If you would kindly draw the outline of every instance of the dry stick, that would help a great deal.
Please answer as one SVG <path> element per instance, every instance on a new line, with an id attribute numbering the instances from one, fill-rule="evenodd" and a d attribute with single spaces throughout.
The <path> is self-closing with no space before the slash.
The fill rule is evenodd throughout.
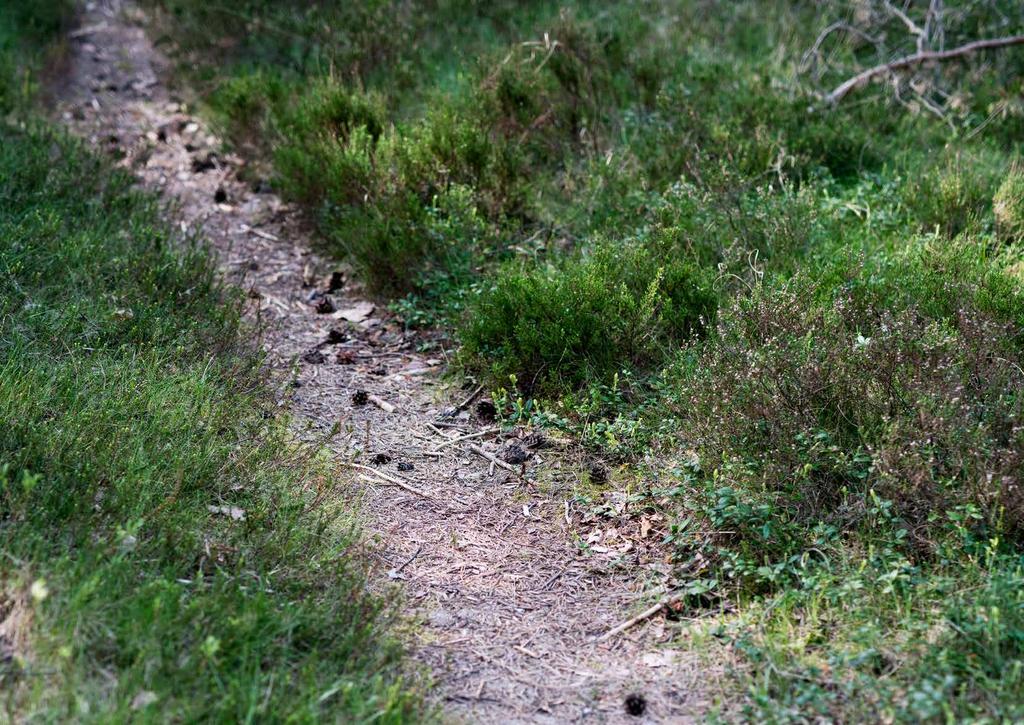
<path id="1" fill-rule="evenodd" d="M 448 440 L 438 446 L 432 451 L 428 452 L 428 454 L 440 454 L 441 449 L 457 443 L 463 441 L 483 436 L 496 432 L 499 429 L 491 427 L 485 430 Z"/>
<path id="2" fill-rule="evenodd" d="M 372 483 L 380 484 L 382 481 L 390 483 L 418 496 L 433 501 L 433 497 L 422 491 L 406 484 L 402 481 L 390 478 L 378 473 L 379 478 L 365 474 L 360 474 L 360 479 Z"/>
<path id="3" fill-rule="evenodd" d="M 385 401 L 376 395 L 371 394 L 366 397 L 369 401 L 387 413 L 392 413 L 396 410 L 395 406 Z"/>
<path id="4" fill-rule="evenodd" d="M 876 44 L 878 41 L 854 26 L 841 21 L 832 24 L 823 29 L 819 34 L 815 42 L 803 55 L 801 59 L 801 66 L 808 70 L 811 69 L 811 61 L 820 54 L 821 47 L 825 40 L 833 33 L 841 30 L 856 36 L 869 43 Z"/>
<path id="5" fill-rule="evenodd" d="M 398 574 L 402 572 L 411 562 L 415 560 L 420 553 L 422 549 L 422 544 L 420 544 L 415 551 L 407 560 L 394 570 L 395 573 Z"/>
<path id="6" fill-rule="evenodd" d="M 519 473 L 519 471 L 513 466 L 499 459 L 479 446 L 471 443 L 470 449 L 482 457 L 490 461 L 494 465 L 498 466 L 513 473 Z"/>
<path id="7" fill-rule="evenodd" d="M 572 562 L 570 562 L 550 576 L 545 582 L 545 583 L 535 590 L 537 592 L 545 591 L 570 568 Z"/>
<path id="8" fill-rule="evenodd" d="M 247 225 L 241 225 L 243 232 L 247 232 L 269 241 L 279 242 L 282 240 L 275 235 Z"/>
<path id="9" fill-rule="evenodd" d="M 666 605 L 667 601 L 661 601 L 632 618 L 618 625 L 594 640 L 595 643 L 603 642 L 660 612 Z"/>
<path id="10" fill-rule="evenodd" d="M 534 659 L 539 659 L 540 655 L 525 647 L 518 645 L 513 645 L 513 649 L 514 649 Z"/>
<path id="11" fill-rule="evenodd" d="M 851 92 L 878 76 L 929 62 L 950 60 L 984 50 L 1024 44 L 1024 35 L 1011 36 L 975 41 L 947 51 L 924 51 L 903 57 L 891 62 L 877 65 L 862 72 L 843 82 L 825 97 L 826 102 L 836 104 Z"/>
<path id="12" fill-rule="evenodd" d="M 458 412 L 462 410 L 467 406 L 472 403 L 475 398 L 483 391 L 483 384 L 481 384 L 461 403 L 455 408 L 455 412 Z"/>
<path id="13" fill-rule="evenodd" d="M 101 22 L 96 24 L 83 27 L 71 32 L 69 32 L 67 37 L 71 39 L 77 39 L 107 29 L 108 25 L 106 21 Z"/>
<path id="14" fill-rule="evenodd" d="M 345 465 L 367 471 L 384 480 L 417 495 L 432 500 L 432 496 L 421 490 L 411 486 L 401 479 L 382 472 L 364 465 L 348 461 Z M 371 477 L 361 473 L 360 477 L 371 482 L 380 483 Z"/>
<path id="15" fill-rule="evenodd" d="M 397 378 L 401 376 L 407 376 L 412 377 L 426 375 L 436 370 L 436 366 L 427 366 L 429 367 L 418 368 L 404 371 L 400 371 L 391 375 L 390 378 Z"/>
<path id="16" fill-rule="evenodd" d="M 398 478 L 377 470 L 371 467 L 353 462 L 346 462 L 345 465 L 372 473 L 385 479 L 392 482 L 399 482 L 403 479 Z"/>

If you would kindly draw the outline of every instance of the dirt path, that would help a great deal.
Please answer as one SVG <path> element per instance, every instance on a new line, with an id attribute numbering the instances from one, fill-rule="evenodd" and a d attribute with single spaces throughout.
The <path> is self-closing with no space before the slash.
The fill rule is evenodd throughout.
<path id="1" fill-rule="evenodd" d="M 436 699 L 450 719 L 477 722 L 681 722 L 703 710 L 693 661 L 658 646 L 666 637 L 664 621 L 653 619 L 601 643 L 593 641 L 647 603 L 631 575 L 649 561 L 642 547 L 609 545 L 604 553 L 583 555 L 571 536 L 577 514 L 566 506 L 566 485 L 575 475 L 556 449 L 531 450 L 530 441 L 490 435 L 453 443 L 452 439 L 486 430 L 470 405 L 458 416 L 442 418 L 452 404 L 438 380 L 443 354 L 416 352 L 423 338 L 406 334 L 382 312 L 360 298 L 358 287 L 349 282 L 325 298 L 326 280 L 335 267 L 314 254 L 298 215 L 277 197 L 238 180 L 244 161 L 226 154 L 201 120 L 190 115 L 162 82 L 169 67 L 140 28 L 140 11 L 117 0 L 90 1 L 70 41 L 72 59 L 59 107 L 70 129 L 117 157 L 149 187 L 161 190 L 176 206 L 183 228 L 198 230 L 215 247 L 228 278 L 249 291 L 253 309 L 268 323 L 263 340 L 302 435 L 324 433 L 341 420 L 343 428 L 332 444 L 338 454 L 402 482 L 399 486 L 368 470 L 355 469 L 381 562 L 379 576 L 402 581 L 410 610 L 423 622 L 414 655 L 434 672 Z M 473 443 L 500 454 L 524 450 L 530 459 L 510 472 L 470 451 Z M 628 716 L 623 702 L 634 692 L 644 698 L 645 714 Z M 385 405 L 363 404 L 359 392 L 378 397 Z M 454 390 L 450 395 L 457 403 L 466 393 Z"/>

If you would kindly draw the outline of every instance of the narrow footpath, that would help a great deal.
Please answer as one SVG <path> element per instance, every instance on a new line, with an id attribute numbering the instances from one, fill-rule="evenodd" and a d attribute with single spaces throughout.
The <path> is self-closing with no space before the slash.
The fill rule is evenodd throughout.
<path id="1" fill-rule="evenodd" d="M 341 431 L 328 443 L 341 461 L 352 462 L 349 490 L 360 497 L 381 587 L 399 583 L 408 614 L 417 621 L 411 655 L 432 673 L 434 698 L 448 719 L 455 722 L 687 722 L 707 708 L 702 671 L 692 656 L 666 649 L 666 623 L 656 616 L 618 633 L 600 638 L 654 601 L 643 593 L 641 552 L 613 542 L 585 551 L 577 542 L 590 532 L 580 529 L 569 491 L 577 472 L 568 453 L 538 437 L 498 433 L 468 391 L 441 383 L 446 351 L 426 344 L 431 337 L 405 332 L 384 309 L 361 297 L 357 280 L 347 279 L 342 267 L 316 255 L 300 214 L 260 184 L 245 178 L 246 161 L 223 151 L 222 144 L 166 83 L 172 67 L 147 38 L 145 17 L 134 5 L 113 0 L 94 0 L 83 7 L 79 27 L 69 38 L 71 61 L 59 94 L 58 113 L 69 128 L 138 176 L 143 185 L 161 192 L 183 230 L 198 233 L 214 247 L 227 279 L 247 291 L 251 312 L 264 325 L 262 339 L 285 408 L 292 413 L 297 436 L 323 439 L 338 424 Z"/>

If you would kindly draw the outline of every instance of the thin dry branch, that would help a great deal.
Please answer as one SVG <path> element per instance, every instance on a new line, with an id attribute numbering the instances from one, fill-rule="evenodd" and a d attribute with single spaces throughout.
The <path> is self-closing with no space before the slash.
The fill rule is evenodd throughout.
<path id="1" fill-rule="evenodd" d="M 887 0 L 885 0 L 884 4 L 887 10 L 901 20 L 907 28 L 909 32 L 918 38 L 918 53 L 923 52 L 923 41 L 926 37 L 926 32 L 913 21 L 908 15 L 898 8 L 894 6 Z"/>
<path id="2" fill-rule="evenodd" d="M 396 410 L 395 406 L 389 403 L 376 395 L 371 394 L 367 396 L 367 400 L 382 410 L 386 413 L 392 413 Z"/>
<path id="3" fill-rule="evenodd" d="M 440 454 L 441 450 L 447 447 L 463 441 L 472 439 L 488 435 L 497 432 L 499 429 L 495 427 L 491 427 L 484 430 L 450 439 L 435 447 L 435 449 L 426 453 L 429 455 Z"/>
<path id="4" fill-rule="evenodd" d="M 823 29 L 819 34 L 811 48 L 806 51 L 802 57 L 801 62 L 802 69 L 806 70 L 814 65 L 817 58 L 820 56 L 822 47 L 826 39 L 835 33 L 841 31 L 855 36 L 868 43 L 877 45 L 878 39 L 871 36 L 862 30 L 846 22 L 839 21 L 832 24 Z"/>
<path id="5" fill-rule="evenodd" d="M 929 51 L 914 53 L 891 62 L 877 65 L 862 72 L 845 81 L 824 97 L 829 104 L 836 104 L 853 91 L 879 76 L 931 62 L 942 62 L 959 58 L 981 51 L 1024 44 L 1024 34 L 974 41 L 947 51 Z"/>
<path id="6" fill-rule="evenodd" d="M 360 474 L 361 479 L 374 483 L 388 482 L 418 496 L 428 499 L 434 499 L 431 495 L 417 488 L 410 485 L 401 479 L 370 467 L 352 462 L 345 462 L 344 465 L 369 472 L 372 476 L 364 474 Z"/>
<path id="7" fill-rule="evenodd" d="M 659 612 L 667 605 L 667 601 L 661 601 L 645 610 L 639 614 L 627 620 L 616 626 L 594 640 L 596 644 L 607 640 L 614 636 L 623 632 L 629 629 L 635 625 L 653 616 Z"/>
<path id="8" fill-rule="evenodd" d="M 519 473 L 519 471 L 513 466 L 504 461 L 477 445 L 470 445 L 471 450 L 478 455 L 490 461 L 492 465 L 496 465 L 504 469 L 513 473 Z"/>
<path id="9" fill-rule="evenodd" d="M 379 483 L 386 482 L 396 486 L 413 494 L 432 501 L 433 497 L 426 493 L 401 481 L 377 473 L 376 476 L 364 474 L 359 475 L 360 479 L 370 483 L 381 484 Z"/>

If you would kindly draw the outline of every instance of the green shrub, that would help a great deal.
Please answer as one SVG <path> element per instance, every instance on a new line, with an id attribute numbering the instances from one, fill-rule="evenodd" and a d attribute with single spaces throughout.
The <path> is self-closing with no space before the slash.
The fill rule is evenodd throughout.
<path id="1" fill-rule="evenodd" d="M 250 145 L 264 153 L 269 151 L 273 142 L 272 130 L 275 117 L 281 113 L 281 107 L 287 96 L 287 85 L 277 74 L 257 70 L 252 72 L 230 75 L 223 79 L 215 90 L 209 94 L 207 101 L 218 117 L 230 139 L 237 143 Z"/>
<path id="2" fill-rule="evenodd" d="M 31 102 L 36 91 L 43 85 L 40 81 L 39 71 L 61 51 L 61 44 L 52 42 L 71 22 L 73 15 L 73 5 L 67 0 L 56 0 L 43 3 L 28 3 L 8 2 L 3 5 L 3 16 L 0 20 L 0 117 Z"/>
<path id="3" fill-rule="evenodd" d="M 1022 700 L 1024 656 L 1020 634 L 1024 609 L 1020 555 L 972 546 L 962 547 L 940 566 L 919 567 L 893 547 L 893 539 L 878 538 L 871 545 L 822 560 L 835 549 L 823 544 L 793 566 L 799 575 L 791 588 L 744 607 L 736 618 L 718 618 L 703 646 L 711 648 L 713 657 L 736 658 L 734 665 L 746 695 L 740 709 L 744 720 L 763 722 L 806 722 L 811 714 L 826 721 L 958 722 L 1017 721 L 1024 715 Z"/>
<path id="4" fill-rule="evenodd" d="M 904 171 L 906 178 L 901 193 L 903 201 L 919 225 L 926 231 L 938 230 L 947 237 L 953 238 L 962 233 L 984 231 L 992 210 L 992 198 L 1006 163 L 1003 154 L 984 149 L 971 152 L 959 152 L 954 155 L 944 154 L 937 158 L 912 163 Z"/>
<path id="5" fill-rule="evenodd" d="M 716 540 L 734 554 L 755 544 L 747 574 L 758 571 L 758 559 L 771 550 L 780 562 L 812 545 L 815 526 L 827 525 L 837 531 L 854 532 L 868 523 L 871 497 L 880 495 L 901 525 L 913 532 L 917 552 L 932 552 L 953 527 L 949 512 L 966 509 L 976 512 L 975 526 L 1021 539 L 1024 501 L 1014 482 L 1024 454 L 1024 437 L 1016 421 L 1024 414 L 1024 398 L 1013 393 L 1021 384 L 1020 321 L 1002 321 L 980 306 L 982 280 L 944 276 L 945 285 L 936 291 L 906 259 L 894 263 L 900 271 L 875 285 L 892 287 L 891 295 L 866 294 L 858 282 L 835 286 L 799 275 L 789 284 L 765 289 L 721 312 L 716 334 L 700 346 L 700 355 L 680 369 L 677 414 L 686 421 L 684 434 L 706 463 L 713 485 L 699 507 L 712 530 L 733 532 Z M 786 531 L 786 521 L 800 523 L 802 535 L 766 534 L 762 524 L 745 526 L 714 513 L 725 486 L 743 503 L 730 511 L 762 512 L 776 532 Z M 943 298 L 943 306 L 927 298 L 932 292 Z"/>
<path id="6" fill-rule="evenodd" d="M 514 374 L 524 390 L 551 393 L 573 390 L 592 380 L 608 380 L 623 367 L 657 365 L 667 345 L 679 344 L 697 332 L 713 318 L 716 302 L 709 273 L 682 258 L 658 255 L 641 245 L 602 243 L 589 255 L 552 267 L 540 267 L 524 272 L 508 266 L 470 308 L 460 331 L 464 358 L 470 366 L 486 370 L 495 380 L 502 381 Z"/>
<path id="7" fill-rule="evenodd" d="M 849 293 L 860 309 L 902 311 L 914 306 L 929 318 L 953 322 L 966 305 L 1000 322 L 1009 324 L 1007 342 L 1020 346 L 1024 343 L 1024 288 L 1011 271 L 1020 256 L 1011 251 L 998 254 L 991 251 L 986 241 L 969 239 L 947 240 L 924 238 L 887 252 L 877 251 L 872 257 L 836 250 L 829 259 L 821 261 L 814 273 L 818 277 L 817 300 L 827 306 L 838 293 Z"/>
<path id="8" fill-rule="evenodd" d="M 659 248 L 685 250 L 706 265 L 718 267 L 721 286 L 744 289 L 764 274 L 790 275 L 816 254 L 826 253 L 832 246 L 833 225 L 822 205 L 821 193 L 808 187 L 799 188 L 788 184 L 778 188 L 766 185 L 743 190 L 741 181 L 735 179 L 740 189 L 724 193 L 698 189 L 696 185 L 684 182 L 672 184 L 651 207 L 648 217 L 653 221 L 640 235 L 658 240 Z"/>
<path id="9" fill-rule="evenodd" d="M 654 117 L 645 120 L 632 144 L 633 152 L 642 160 L 650 177 L 668 183 L 681 175 L 705 188 L 730 188 L 737 175 L 750 179 L 765 178 L 780 182 L 805 180 L 824 170 L 836 178 L 849 179 L 879 166 L 884 157 L 879 146 L 897 123 L 876 108 L 863 108 L 854 119 L 814 108 L 814 98 L 800 93 L 784 93 L 770 85 L 769 69 L 703 49 L 695 49 L 685 56 L 671 82 L 667 82 L 659 95 Z M 724 178 L 718 178 L 716 167 L 732 172 Z"/>
<path id="10" fill-rule="evenodd" d="M 1024 171 L 1019 165 L 1011 168 L 996 192 L 993 199 L 993 208 L 997 226 L 997 230 L 1001 237 L 1010 241 L 1019 241 L 1024 238 Z"/>
<path id="11" fill-rule="evenodd" d="M 378 98 L 357 92 L 352 92 L 328 80 L 316 84 L 300 97 L 288 101 L 289 108 L 280 120 L 281 128 L 276 140 L 274 158 L 283 194 L 314 206 L 328 204 L 332 206 L 360 205 L 376 199 L 386 187 L 388 160 L 386 156 L 379 161 L 384 167 L 377 169 L 378 143 L 384 131 L 384 114 Z"/>

